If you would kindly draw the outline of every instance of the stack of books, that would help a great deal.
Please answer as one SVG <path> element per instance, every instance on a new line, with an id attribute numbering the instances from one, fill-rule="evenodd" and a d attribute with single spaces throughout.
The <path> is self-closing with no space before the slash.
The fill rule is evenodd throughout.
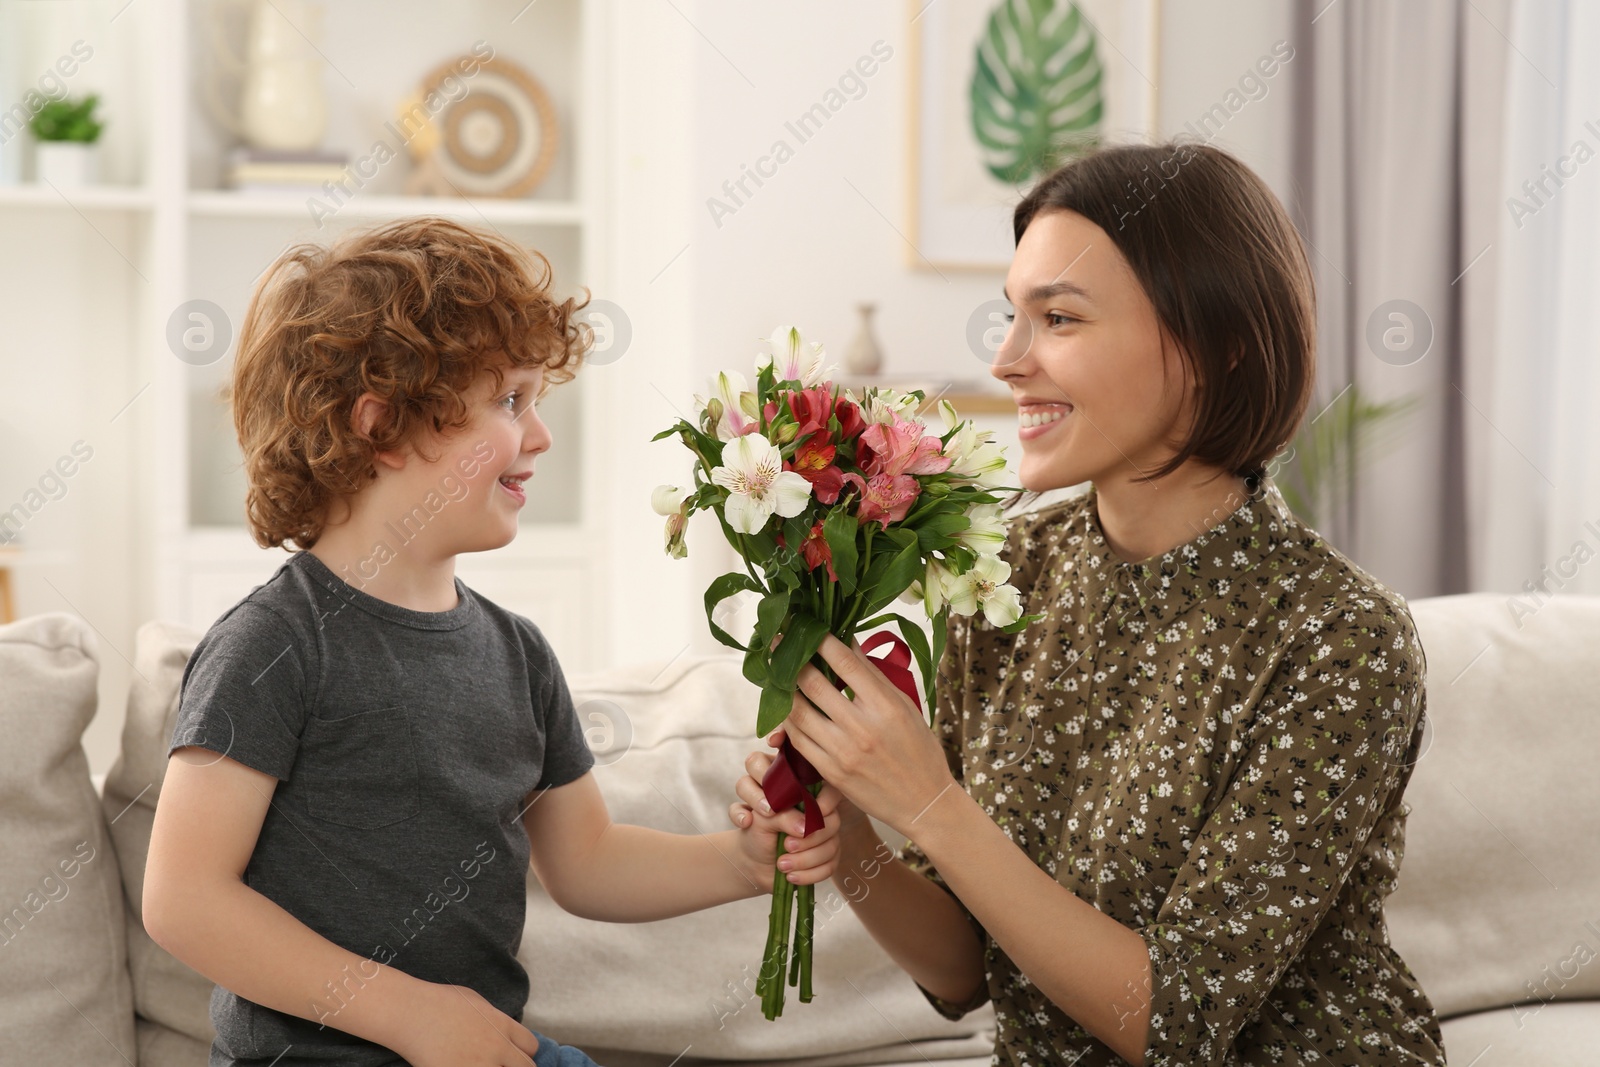
<path id="1" fill-rule="evenodd" d="M 348 153 L 316 150 L 298 151 L 269 150 L 241 147 L 233 150 L 227 158 L 224 170 L 224 184 L 231 189 L 248 192 L 279 192 L 303 194 L 323 191 L 325 183 L 339 184 L 347 178 Z"/>

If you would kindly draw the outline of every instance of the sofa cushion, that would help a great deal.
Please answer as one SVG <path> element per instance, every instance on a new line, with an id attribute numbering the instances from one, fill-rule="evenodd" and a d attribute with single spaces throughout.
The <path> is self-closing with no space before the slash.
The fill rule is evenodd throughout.
<path id="1" fill-rule="evenodd" d="M 95 637 L 83 620 L 64 613 L 49 613 L 0 626 L 0 728 L 5 762 L 0 784 L 0 1038 L 5 1062 L 123 1066 L 136 1056 L 131 986 L 127 961 L 122 888 L 110 837 L 80 740 L 96 711 L 99 668 Z"/>
<path id="2" fill-rule="evenodd" d="M 519 955 L 530 974 L 531 993 L 524 1023 L 588 1051 L 610 1067 L 667 1063 L 693 1043 L 685 1062 L 704 1056 L 753 1064 L 769 1056 L 793 1067 L 915 1062 L 989 1056 L 992 1014 L 987 1007 L 954 1024 L 939 1017 L 854 918 L 837 889 L 819 889 L 814 963 L 816 1000 L 803 1006 L 791 996 L 783 1018 L 768 1024 L 744 984 L 758 965 L 766 931 L 767 896 L 663 922 L 619 925 L 592 922 L 566 914 L 550 901 L 529 871 L 527 927 Z M 734 655 L 682 661 L 664 673 L 659 664 L 568 680 L 601 764 L 595 771 L 614 819 L 681 832 L 727 829 L 726 808 L 745 755 L 754 747 L 754 697 Z M 139 630 L 122 754 L 105 781 L 106 808 L 127 809 L 115 826 L 129 905 L 129 945 L 142 1049 L 160 1050 L 160 1067 L 202 1067 L 213 1035 L 208 1012 L 211 983 L 155 945 L 144 932 L 139 910 L 145 861 L 185 664 L 202 634 L 188 627 L 152 622 Z"/>
<path id="3" fill-rule="evenodd" d="M 813 1002 L 801 1004 L 790 986 L 783 1016 L 766 1021 L 753 988 L 766 936 L 770 896 L 764 894 L 729 905 L 666 921 L 633 925 L 605 924 L 568 915 L 547 898 L 530 872 L 528 919 L 520 956 L 531 977 L 528 1025 L 580 1047 L 608 1066 L 669 1062 L 675 1057 L 737 1060 L 741 1065 L 781 1059 L 787 1064 L 878 1063 L 984 1055 L 991 1049 L 992 1009 L 987 1006 L 956 1023 L 941 1018 L 862 926 L 834 882 L 818 886 Z M 726 812 L 746 754 L 762 745 L 753 732 L 759 691 L 742 676 L 740 656 L 730 653 L 570 677 L 569 686 L 598 763 L 594 772 L 614 820 L 685 834 L 731 829 Z M 870 880 L 855 871 L 857 884 L 870 893 Z M 880 826 L 891 847 L 903 841 Z"/>
<path id="4" fill-rule="evenodd" d="M 1448 1020 L 1442 1026 L 1447 1054 L 1451 1062 L 1469 1067 L 1591 1067 L 1596 1061 L 1595 1047 L 1600 1030 L 1600 1003 L 1590 1001 L 1527 1005 L 1472 1014 Z"/>
<path id="5" fill-rule="evenodd" d="M 1427 660 L 1428 739 L 1415 765 L 1405 799 L 1410 809 L 1398 888 L 1385 906 L 1393 944 L 1411 967 L 1442 1017 L 1526 1002 L 1600 997 L 1600 926 L 1595 890 L 1600 880 L 1600 777 L 1593 768 L 1600 741 L 1600 598 L 1556 597 L 1530 613 L 1534 599 L 1475 594 L 1413 601 L 1411 607 Z M 1472 1060 L 1451 1043 L 1451 1059 Z"/>
<path id="6" fill-rule="evenodd" d="M 168 741 L 175 725 L 183 670 L 201 634 L 189 627 L 149 621 L 137 631 L 132 676 L 119 756 L 108 774 L 103 790 L 106 812 L 121 815 L 111 827 L 120 859 L 127 911 L 127 943 L 135 1006 L 140 1019 L 140 1047 L 153 1040 L 161 1047 L 189 1048 L 200 1042 L 202 1058 L 196 1062 L 203 1064 L 215 1032 L 209 1018 L 209 1000 L 213 983 L 173 957 L 150 938 L 141 922 L 144 873 L 157 801 L 166 769 Z M 164 1029 L 189 1040 L 185 1042 L 162 1042 L 158 1037 Z"/>

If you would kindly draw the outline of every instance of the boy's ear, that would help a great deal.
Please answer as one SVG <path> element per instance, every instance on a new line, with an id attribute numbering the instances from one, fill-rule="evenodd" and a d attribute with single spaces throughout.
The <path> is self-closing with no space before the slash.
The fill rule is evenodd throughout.
<path id="1" fill-rule="evenodd" d="M 352 430 L 360 437 L 370 442 L 373 428 L 388 415 L 388 405 L 383 399 L 369 391 L 357 398 L 352 411 Z M 375 452 L 375 458 L 380 462 L 398 469 L 404 466 L 404 460 L 400 453 L 389 451 Z"/>

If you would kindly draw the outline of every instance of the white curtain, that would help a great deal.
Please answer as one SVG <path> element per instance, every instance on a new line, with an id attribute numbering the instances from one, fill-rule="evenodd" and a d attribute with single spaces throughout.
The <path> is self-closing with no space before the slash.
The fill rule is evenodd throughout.
<path id="1" fill-rule="evenodd" d="M 1296 107 L 1291 208 L 1310 246 L 1318 296 L 1318 379 L 1309 419 L 1352 386 L 1373 402 L 1412 398 L 1417 407 L 1403 425 L 1380 432 L 1337 509 L 1317 519 L 1318 530 L 1371 574 L 1409 598 L 1463 591 L 1468 581 L 1462 453 L 1463 401 L 1455 387 L 1471 354 L 1468 286 L 1479 278 L 1467 274 L 1468 175 L 1482 146 L 1470 88 L 1484 73 L 1476 15 L 1464 0 L 1345 0 L 1301 0 L 1295 18 Z M 1399 300 L 1417 337 L 1430 330 L 1431 346 L 1410 360 L 1383 359 L 1371 339 L 1372 326 Z M 1474 0 L 1479 7 L 1493 8 L 1495 0 Z"/>
<path id="2" fill-rule="evenodd" d="M 1470 508 L 1478 536 L 1472 539 L 1472 586 L 1509 594 L 1513 609 L 1524 614 L 1554 592 L 1600 593 L 1600 369 L 1600 329 L 1600 102 L 1600 6 L 1583 0 L 1514 0 L 1510 18 L 1500 191 L 1501 208 L 1493 252 L 1498 260 L 1494 358 L 1469 384 L 1478 416 L 1469 421 Z"/>

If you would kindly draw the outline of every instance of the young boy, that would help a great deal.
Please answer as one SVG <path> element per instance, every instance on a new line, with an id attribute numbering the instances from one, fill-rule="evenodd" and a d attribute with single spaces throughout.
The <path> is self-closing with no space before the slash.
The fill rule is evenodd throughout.
<path id="1" fill-rule="evenodd" d="M 537 457 L 552 444 L 533 402 L 576 372 L 589 336 L 572 301 L 551 298 L 549 261 L 492 236 L 437 218 L 416 218 L 284 254 L 261 279 L 241 331 L 231 395 L 249 481 L 247 517 L 258 544 L 302 549 L 209 628 L 187 664 L 142 894 L 145 926 L 157 943 L 213 981 L 211 1064 L 582 1067 L 594 1061 L 521 1025 L 530 982 L 515 956 L 523 929 L 527 864 L 561 907 L 589 918 L 627 923 L 655 920 L 771 892 L 777 831 L 800 832 L 800 811 L 734 816 L 741 829 L 690 837 L 610 822 L 562 671 L 537 625 L 474 592 L 453 575 L 456 554 L 494 549 L 512 541 Z M 830 790 L 826 829 L 810 838 L 791 837 L 791 881 L 805 885 L 832 875 L 839 822 Z"/>

